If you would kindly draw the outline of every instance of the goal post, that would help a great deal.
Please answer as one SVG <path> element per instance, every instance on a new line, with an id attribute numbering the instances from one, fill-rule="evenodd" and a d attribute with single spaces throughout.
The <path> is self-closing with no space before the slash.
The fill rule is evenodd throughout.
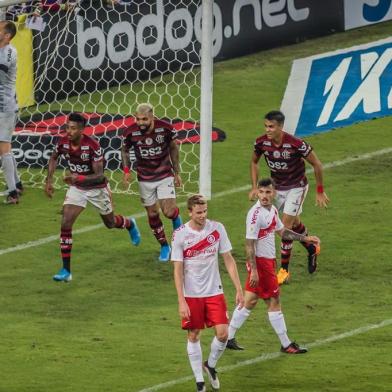
<path id="1" fill-rule="evenodd" d="M 13 151 L 22 175 L 22 181 L 28 186 L 42 186 L 46 173 L 45 169 L 54 144 L 58 136 L 63 132 L 67 114 L 72 111 L 83 112 L 89 122 L 85 132 L 97 138 L 104 150 L 106 174 L 109 178 L 113 192 L 139 193 L 135 179 L 126 190 L 121 187 L 121 156 L 120 152 L 121 136 L 125 128 L 134 122 L 133 113 L 139 103 L 149 102 L 154 106 L 156 116 L 172 123 L 179 136 L 180 162 L 184 185 L 179 194 L 199 192 L 211 198 L 211 173 L 213 34 L 213 0 L 124 0 L 119 3 L 85 0 L 74 2 L 72 6 L 57 10 L 43 10 L 38 14 L 37 9 L 29 3 L 13 0 L 0 0 L 0 7 L 3 16 L 7 7 L 15 7 L 19 13 L 17 23 L 19 32 L 29 30 L 32 52 L 30 57 L 33 87 L 24 107 L 20 107 L 18 121 L 12 144 Z M 66 169 L 64 161 L 60 161 L 54 186 L 63 187 L 61 176 Z M 27 66 L 19 63 L 26 60 L 24 56 L 18 59 L 18 68 L 25 70 Z M 19 90 L 16 95 L 26 94 L 26 89 Z M 131 162 L 135 158 L 131 150 Z"/>

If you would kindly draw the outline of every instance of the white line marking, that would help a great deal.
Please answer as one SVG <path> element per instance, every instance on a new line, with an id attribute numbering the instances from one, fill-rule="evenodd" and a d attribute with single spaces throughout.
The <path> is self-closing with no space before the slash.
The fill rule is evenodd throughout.
<path id="1" fill-rule="evenodd" d="M 392 325 L 392 319 L 387 319 L 377 324 L 373 324 L 365 326 L 340 334 L 331 336 L 327 338 L 318 340 L 306 345 L 309 348 L 320 346 L 360 334 L 368 332 L 372 330 Z M 239 368 L 249 365 L 251 365 L 269 360 L 274 359 L 282 355 L 287 355 L 280 352 L 274 352 L 272 353 L 267 353 L 257 357 L 239 362 L 235 364 L 222 367 L 217 369 L 221 373 L 227 372 Z M 194 379 L 194 376 L 187 376 L 160 384 L 138 391 L 139 392 L 152 392 L 168 388 L 168 387 L 186 382 Z"/>
<path id="2" fill-rule="evenodd" d="M 323 165 L 324 169 L 329 169 L 355 162 L 372 158 L 376 156 L 387 154 L 392 152 L 392 147 L 379 150 L 369 153 L 365 153 L 357 156 L 349 157 L 345 159 L 332 162 Z M 60 237 L 57 235 L 53 235 L 51 236 L 21 244 L 8 248 L 0 250 L 0 256 L 6 254 L 46 244 L 53 241 L 57 241 Z M 212 194 L 213 199 L 223 197 L 232 194 L 249 190 L 249 185 L 244 185 L 246 186 L 239 187 Z M 95 230 L 105 226 L 102 224 L 97 224 L 78 229 L 73 231 L 73 234 L 78 234 Z M 137 218 L 145 216 L 145 211 L 134 215 Z M 308 173 L 313 171 L 313 168 L 309 168 L 305 171 Z M 179 206 L 185 206 L 185 203 L 180 203 Z"/>

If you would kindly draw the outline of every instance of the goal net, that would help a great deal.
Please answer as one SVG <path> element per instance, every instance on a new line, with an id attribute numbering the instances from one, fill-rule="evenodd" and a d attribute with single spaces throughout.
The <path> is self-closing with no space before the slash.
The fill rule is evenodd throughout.
<path id="1" fill-rule="evenodd" d="M 134 123 L 133 113 L 139 103 L 148 102 L 154 105 L 156 117 L 165 119 L 173 124 L 179 136 L 181 170 L 184 186 L 180 193 L 197 192 L 199 179 L 200 99 L 200 67 L 202 0 L 148 0 L 86 1 L 82 0 L 68 7 L 45 9 L 38 16 L 37 7 L 25 3 L 16 9 L 8 8 L 7 18 L 17 18 L 18 33 L 12 43 L 18 50 L 18 97 L 20 105 L 19 117 L 12 143 L 13 152 L 25 185 L 41 187 L 45 179 L 47 162 L 57 137 L 63 133 L 68 112 L 76 111 L 83 113 L 89 122 L 84 132 L 98 139 L 104 151 L 105 171 L 114 192 L 138 193 L 134 174 L 133 181 L 126 190 L 122 185 L 121 156 L 120 152 L 121 136 L 125 128 Z M 67 162 L 60 160 L 54 186 L 63 187 L 62 177 Z M 214 129 L 213 138 L 218 140 L 225 135 Z M 131 162 L 135 161 L 131 150 Z"/>

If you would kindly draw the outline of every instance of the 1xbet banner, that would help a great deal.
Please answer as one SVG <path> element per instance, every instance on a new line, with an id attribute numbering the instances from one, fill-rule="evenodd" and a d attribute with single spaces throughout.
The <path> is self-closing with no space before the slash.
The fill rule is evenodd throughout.
<path id="1" fill-rule="evenodd" d="M 281 108 L 286 115 L 286 121 L 285 126 L 288 132 L 302 136 L 352 124 L 357 122 L 385 116 L 392 115 L 392 38 L 363 45 L 296 60 L 293 63 Z"/>

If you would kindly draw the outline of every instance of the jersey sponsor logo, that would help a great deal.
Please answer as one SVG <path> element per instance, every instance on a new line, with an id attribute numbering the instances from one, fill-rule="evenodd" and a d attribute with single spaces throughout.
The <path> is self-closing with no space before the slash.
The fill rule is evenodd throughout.
<path id="1" fill-rule="evenodd" d="M 162 144 L 164 141 L 164 136 L 162 135 L 157 135 L 156 138 L 156 142 Z"/>
<path id="2" fill-rule="evenodd" d="M 156 147 L 145 148 L 139 147 L 139 149 L 140 154 L 143 158 L 154 157 L 158 156 L 162 154 L 162 148 L 161 146 L 158 146 Z"/>
<path id="3" fill-rule="evenodd" d="M 274 161 L 271 160 L 266 157 L 265 159 L 267 164 L 270 168 L 272 171 L 279 170 L 286 170 L 288 169 L 288 165 L 286 162 Z"/>
<path id="4" fill-rule="evenodd" d="M 271 146 L 271 142 L 269 141 L 263 141 L 263 145 L 266 146 Z"/>
<path id="5" fill-rule="evenodd" d="M 159 128 L 155 129 L 155 132 L 158 133 L 164 132 L 164 128 Z"/>
<path id="6" fill-rule="evenodd" d="M 279 151 L 275 150 L 274 152 L 273 150 L 273 157 L 277 159 L 279 159 L 281 155 Z"/>
<path id="7" fill-rule="evenodd" d="M 364 45 L 348 48 L 335 52 L 331 52 L 294 61 L 281 108 L 286 115 L 285 127 L 292 133 L 302 136 L 347 126 L 357 122 L 392 115 L 392 85 L 391 81 L 392 69 L 392 37 Z"/>
<path id="8" fill-rule="evenodd" d="M 251 225 L 252 225 L 256 224 L 258 216 L 260 212 L 260 207 L 256 208 L 252 216 L 251 221 Z"/>
<path id="9" fill-rule="evenodd" d="M 211 246 L 215 244 L 220 239 L 220 235 L 218 231 L 214 230 L 213 232 L 208 235 L 202 240 L 188 248 L 184 249 L 183 254 L 184 257 L 188 258 L 200 256 L 200 255 L 213 254 L 217 252 L 217 248 Z"/>
<path id="10" fill-rule="evenodd" d="M 90 171 L 90 169 L 89 165 L 85 164 L 76 164 L 69 162 L 69 168 L 71 172 L 82 173 L 86 173 Z"/>
<path id="11" fill-rule="evenodd" d="M 81 148 L 81 150 L 89 150 L 89 146 L 85 145 L 83 145 L 79 148 Z"/>
<path id="12" fill-rule="evenodd" d="M 152 138 L 149 138 L 149 137 L 145 139 L 146 146 L 147 145 L 152 145 L 153 143 L 153 142 Z"/>
<path id="13" fill-rule="evenodd" d="M 283 155 L 281 156 L 285 159 L 290 159 L 291 156 L 289 151 L 288 150 L 284 150 L 281 155 Z"/>
<path id="14" fill-rule="evenodd" d="M 88 161 L 90 157 L 90 154 L 85 152 L 83 152 L 82 154 L 81 152 L 80 158 L 84 161 Z M 84 147 L 83 145 L 82 147 Z"/>
<path id="15" fill-rule="evenodd" d="M 287 143 L 283 143 L 282 147 L 285 148 L 291 148 L 291 144 Z"/>

